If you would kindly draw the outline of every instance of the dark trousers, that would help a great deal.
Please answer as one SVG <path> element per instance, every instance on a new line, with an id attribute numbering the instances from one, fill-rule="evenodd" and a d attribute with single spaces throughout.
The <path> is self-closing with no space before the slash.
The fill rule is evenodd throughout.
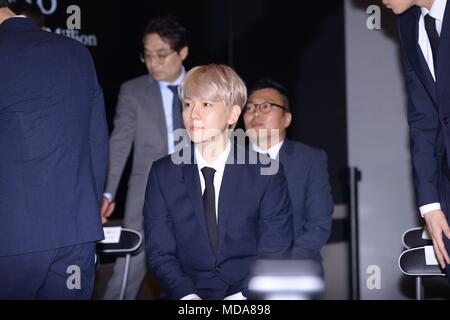
<path id="1" fill-rule="evenodd" d="M 0 257 L 0 299 L 50 299 L 54 300 L 65 299 L 90 299 L 92 295 L 95 276 L 95 243 L 91 242 L 82 244 L 45 251 L 12 256 L 6 256 Z"/>

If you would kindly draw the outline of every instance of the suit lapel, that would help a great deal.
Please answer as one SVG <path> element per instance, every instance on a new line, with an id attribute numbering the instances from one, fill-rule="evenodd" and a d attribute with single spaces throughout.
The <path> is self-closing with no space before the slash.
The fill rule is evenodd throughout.
<path id="1" fill-rule="evenodd" d="M 235 196 L 240 175 L 239 173 L 242 166 L 238 165 L 236 161 L 235 151 L 236 145 L 232 144 L 230 153 L 226 164 L 224 170 L 220 191 L 219 195 L 218 210 L 218 248 L 217 253 L 219 254 L 224 241 L 225 236 L 227 227 L 227 222 L 233 212 L 233 208 L 232 204 L 235 203 L 236 196 Z"/>
<path id="2" fill-rule="evenodd" d="M 151 117 L 158 119 L 156 122 L 159 127 L 159 132 L 163 133 L 163 137 L 162 142 L 165 147 L 166 153 L 168 153 L 167 136 L 167 129 L 164 109 L 162 100 L 162 96 L 160 90 L 159 83 L 153 79 L 149 75 L 144 92 L 146 110 L 151 113 Z"/>
<path id="3" fill-rule="evenodd" d="M 201 190 L 200 180 L 198 172 L 198 168 L 196 163 L 194 163 L 194 157 L 192 152 L 191 160 L 191 164 L 183 164 L 182 168 L 183 176 L 188 193 L 190 199 L 193 206 L 196 217 L 197 218 L 202 232 L 206 237 L 207 241 L 209 241 L 204 211 L 203 204 L 203 200 Z"/>
<path id="4" fill-rule="evenodd" d="M 411 63 L 416 70 L 416 72 L 418 75 L 429 94 L 435 106 L 437 106 L 437 101 L 436 88 L 434 80 L 418 43 L 418 38 L 419 32 L 418 23 L 420 16 L 421 12 L 420 8 L 416 7 L 412 9 L 412 11 L 407 22 L 406 30 L 404 30 L 403 34 L 405 37 L 405 47 L 406 53 L 411 61 Z"/>
<path id="5" fill-rule="evenodd" d="M 450 61 L 450 7 L 448 3 L 446 5 L 441 33 L 440 37 L 438 53 L 437 58 L 436 76 L 437 82 L 436 82 L 438 93 L 438 97 L 442 97 L 445 90 L 449 90 L 447 86 L 449 82 L 450 72 L 449 73 Z"/>
<path id="6" fill-rule="evenodd" d="M 290 158 L 293 155 L 294 151 L 293 145 L 291 144 L 289 140 L 286 139 L 283 143 L 283 144 L 278 155 L 277 160 L 281 162 L 282 163 L 287 163 L 287 161 L 286 160 Z"/>

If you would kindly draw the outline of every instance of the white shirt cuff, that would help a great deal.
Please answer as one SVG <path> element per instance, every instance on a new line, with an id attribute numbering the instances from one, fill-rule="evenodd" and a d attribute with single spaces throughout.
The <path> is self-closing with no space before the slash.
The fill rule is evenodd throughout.
<path id="1" fill-rule="evenodd" d="M 202 299 L 196 294 L 190 294 L 188 295 L 187 295 L 181 298 L 180 300 L 191 300 L 195 298 L 198 299 Z"/>
<path id="2" fill-rule="evenodd" d="M 113 202 L 113 198 L 111 194 L 106 192 L 104 194 L 103 192 L 103 197 L 107 199 L 109 203 Z"/>
<path id="3" fill-rule="evenodd" d="M 440 203 L 432 203 L 422 206 L 419 208 L 421 216 L 423 217 L 429 212 L 437 210 L 441 210 L 441 206 Z"/>
<path id="4" fill-rule="evenodd" d="M 242 292 L 238 292 L 238 293 L 225 297 L 224 300 L 247 300 L 247 298 L 246 297 L 242 295 Z"/>

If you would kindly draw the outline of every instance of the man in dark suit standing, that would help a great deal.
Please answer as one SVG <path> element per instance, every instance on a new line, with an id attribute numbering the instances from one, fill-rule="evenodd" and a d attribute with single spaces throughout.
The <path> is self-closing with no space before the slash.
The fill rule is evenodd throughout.
<path id="1" fill-rule="evenodd" d="M 244 122 L 247 134 L 251 139 L 253 150 L 267 154 L 271 158 L 279 160 L 283 166 L 293 209 L 294 242 L 292 254 L 294 258 L 303 259 L 311 259 L 322 262 L 320 251 L 327 241 L 330 235 L 333 209 L 333 201 L 330 188 L 327 167 L 327 157 L 325 152 L 302 143 L 286 139 L 286 131 L 292 120 L 289 103 L 287 89 L 277 82 L 266 78 L 258 81 L 251 89 L 248 101 L 244 109 Z"/>
<path id="2" fill-rule="evenodd" d="M 16 16 L 8 9 L 5 0 L 0 0 L 0 213 L 0 299 L 91 299 L 95 273 L 95 242 L 103 238 L 99 207 L 105 179 L 108 147 L 108 134 L 102 92 L 97 81 L 94 65 L 87 48 L 76 41 L 43 31 L 33 22 L 23 16 Z"/>
<path id="3" fill-rule="evenodd" d="M 144 220 L 147 260 L 161 286 L 166 290 L 165 297 L 171 299 L 246 299 L 250 265 L 259 257 L 285 257 L 289 255 L 292 239 L 291 207 L 286 183 L 281 167 L 270 175 L 262 175 L 264 167 L 257 159 L 257 154 L 247 149 L 239 147 L 230 141 L 230 134 L 237 122 L 246 99 L 246 88 L 239 76 L 229 67 L 222 65 L 208 65 L 195 68 L 188 72 L 181 86 L 184 123 L 193 145 L 155 162 L 149 174 L 144 209 Z M 255 160 L 252 165 L 250 159 Z"/>
<path id="4" fill-rule="evenodd" d="M 144 195 L 149 171 L 154 161 L 173 152 L 175 143 L 173 131 L 182 128 L 181 104 L 179 99 L 178 88 L 185 74 L 183 62 L 188 57 L 187 31 L 178 18 L 173 16 L 163 16 L 151 20 L 144 30 L 142 40 L 143 47 L 141 58 L 149 73 L 126 82 L 121 86 L 114 122 L 114 128 L 110 140 L 110 151 L 108 175 L 101 211 L 104 223 L 110 217 L 115 207 L 115 195 L 129 154 L 133 149 L 133 162 L 128 187 L 123 226 L 143 232 L 143 215 Z M 145 260 L 145 249 L 131 258 L 129 276 L 125 299 L 135 299 L 147 270 Z M 104 299 L 119 299 L 125 265 L 125 258 L 118 258 L 114 267 L 114 271 L 105 291 Z"/>
<path id="5" fill-rule="evenodd" d="M 448 224 L 450 185 L 449 155 L 450 149 L 450 44 L 450 8 L 446 0 L 383 0 L 384 4 L 398 15 L 398 27 L 403 53 L 407 88 L 409 96 L 408 113 L 411 141 L 411 151 L 416 195 L 420 212 L 430 230 L 436 255 L 442 268 L 447 268 L 447 274 L 450 278 L 449 266 L 450 260 L 448 253 L 450 249 L 450 230 Z"/>

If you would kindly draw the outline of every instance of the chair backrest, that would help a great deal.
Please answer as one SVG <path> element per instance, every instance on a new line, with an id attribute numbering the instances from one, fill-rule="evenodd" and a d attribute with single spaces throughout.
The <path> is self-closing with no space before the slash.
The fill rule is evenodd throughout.
<path id="1" fill-rule="evenodd" d="M 408 249 L 402 252 L 399 258 L 398 262 L 400 270 L 406 275 L 411 276 L 446 276 L 440 268 L 439 264 L 433 263 L 427 263 L 427 259 L 426 255 L 429 254 L 434 255 L 434 250 L 432 246 L 425 246 L 421 247 Z"/>
<path id="2" fill-rule="evenodd" d="M 408 249 L 412 248 L 425 246 L 432 245 L 432 241 L 430 237 L 426 228 L 420 227 L 414 227 L 416 228 L 411 228 L 407 230 L 403 233 L 402 240 L 402 241 L 404 248 Z"/>
<path id="3" fill-rule="evenodd" d="M 131 254 L 135 254 L 141 249 L 142 245 L 143 239 L 142 235 L 138 231 L 131 229 L 125 228 L 121 229 L 120 239 L 118 243 L 107 243 L 97 242 L 96 247 L 96 252 L 100 254 L 121 255 Z"/>

